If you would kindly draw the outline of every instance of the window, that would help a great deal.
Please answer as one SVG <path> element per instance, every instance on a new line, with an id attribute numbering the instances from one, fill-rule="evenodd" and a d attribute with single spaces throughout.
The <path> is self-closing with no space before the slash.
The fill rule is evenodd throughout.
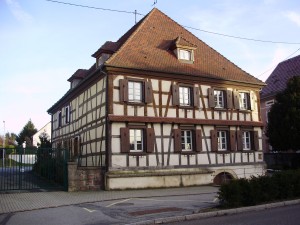
<path id="1" fill-rule="evenodd" d="M 181 106 L 189 106 L 193 105 L 191 103 L 191 88 L 189 87 L 179 87 L 179 102 Z"/>
<path id="2" fill-rule="evenodd" d="M 153 153 L 154 151 L 155 141 L 155 137 L 154 128 L 145 128 L 147 127 L 142 128 L 138 128 L 132 127 L 130 128 L 126 127 L 124 128 L 120 128 L 121 148 L 121 153 Z"/>
<path id="3" fill-rule="evenodd" d="M 225 90 L 212 88 L 208 88 L 208 99 L 209 107 L 217 109 L 225 109 L 225 108 L 229 109 L 233 108 L 233 100 L 232 91 L 230 90 Z"/>
<path id="4" fill-rule="evenodd" d="M 148 103 L 152 103 L 153 99 L 153 95 L 152 86 L 151 82 L 146 81 L 142 80 L 133 80 L 121 79 L 119 80 L 120 90 L 120 101 L 123 102 L 135 104 Z"/>
<path id="5" fill-rule="evenodd" d="M 65 108 L 65 122 L 66 124 L 70 123 L 70 107 L 68 106 L 66 107 Z"/>
<path id="6" fill-rule="evenodd" d="M 251 135 L 250 131 L 243 131 L 242 136 L 243 150 L 250 150 L 251 148 Z"/>
<path id="7" fill-rule="evenodd" d="M 173 105 L 180 106 L 187 106 L 194 107 L 198 108 L 200 105 L 200 92 L 199 87 L 190 86 L 186 85 L 182 85 L 173 84 L 172 87 L 172 101 Z"/>
<path id="8" fill-rule="evenodd" d="M 248 130 L 240 130 L 236 132 L 238 133 L 237 134 L 238 138 L 237 140 L 238 148 L 239 151 L 248 150 L 259 150 L 259 142 L 258 131 Z"/>
<path id="9" fill-rule="evenodd" d="M 225 131 L 219 131 L 218 130 L 217 135 L 218 151 L 225 151 L 229 148 L 226 147 L 228 146 L 227 139 L 227 132 Z"/>
<path id="10" fill-rule="evenodd" d="M 200 129 L 196 129 L 185 127 L 187 128 L 181 129 L 175 129 L 173 130 L 174 138 L 174 151 L 175 153 L 188 152 L 201 152 L 202 150 L 202 132 Z"/>
<path id="11" fill-rule="evenodd" d="M 239 94 L 239 99 L 240 109 L 243 110 L 249 110 L 250 108 L 250 98 L 249 93 L 241 92 Z"/>
<path id="12" fill-rule="evenodd" d="M 182 130 L 181 133 L 181 141 L 182 151 L 191 151 L 193 149 L 192 138 L 192 131 L 190 130 Z"/>
<path id="13" fill-rule="evenodd" d="M 130 151 L 143 151 L 143 130 L 141 129 L 130 129 Z"/>
<path id="14" fill-rule="evenodd" d="M 215 107 L 218 108 L 225 108 L 224 92 L 225 91 L 219 90 L 214 90 L 214 97 Z"/>
<path id="15" fill-rule="evenodd" d="M 58 127 L 61 127 L 62 123 L 62 115 L 60 110 L 58 113 L 57 124 L 58 122 Z"/>
<path id="16" fill-rule="evenodd" d="M 179 50 L 179 56 L 178 58 L 183 60 L 192 61 L 192 50 L 180 49 Z"/>
<path id="17" fill-rule="evenodd" d="M 142 102 L 142 82 L 138 82 L 130 81 L 128 83 L 128 100 L 131 102 Z"/>

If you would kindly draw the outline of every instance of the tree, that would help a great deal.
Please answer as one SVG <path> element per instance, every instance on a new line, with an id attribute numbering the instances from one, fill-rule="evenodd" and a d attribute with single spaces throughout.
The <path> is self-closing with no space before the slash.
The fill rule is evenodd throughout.
<path id="1" fill-rule="evenodd" d="M 277 151 L 300 150 L 300 76 L 295 76 L 289 80 L 287 84 L 287 88 L 282 92 L 276 95 L 276 103 L 272 107 L 268 115 L 268 120 L 267 133 L 266 133 L 269 138 L 269 142 L 273 148 L 277 150 Z"/>
<path id="2" fill-rule="evenodd" d="M 5 145 L 6 149 L 8 147 L 15 147 L 17 144 L 16 139 L 17 135 L 16 134 L 7 132 L 5 135 Z M 0 145 L 3 146 L 3 136 L 1 136 L 0 139 Z"/>
<path id="3" fill-rule="evenodd" d="M 42 132 L 39 136 L 40 142 L 40 146 L 38 147 L 45 148 L 51 148 L 52 146 L 49 135 L 45 132 Z"/>
<path id="4" fill-rule="evenodd" d="M 18 145 L 22 145 L 25 140 L 26 142 L 26 146 L 30 147 L 31 145 L 32 147 L 32 137 L 37 131 L 37 130 L 31 120 L 31 118 L 23 128 L 22 130 L 17 137 L 16 140 L 18 143 Z"/>

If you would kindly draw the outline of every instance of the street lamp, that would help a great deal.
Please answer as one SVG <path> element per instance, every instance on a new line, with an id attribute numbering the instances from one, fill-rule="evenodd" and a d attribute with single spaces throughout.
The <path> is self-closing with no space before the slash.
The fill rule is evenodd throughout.
<path id="1" fill-rule="evenodd" d="M 4 165 L 5 159 L 4 161 L 5 153 L 5 121 L 3 121 L 4 132 L 3 143 L 2 158 L 2 166 L 4 169 Z"/>
<path id="2" fill-rule="evenodd" d="M 5 147 L 5 121 L 3 121 L 4 134 L 3 143 L 3 150 Z"/>

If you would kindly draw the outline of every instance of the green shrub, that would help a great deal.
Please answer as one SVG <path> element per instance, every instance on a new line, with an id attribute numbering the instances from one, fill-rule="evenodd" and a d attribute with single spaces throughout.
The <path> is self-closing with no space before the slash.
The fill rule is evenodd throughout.
<path id="1" fill-rule="evenodd" d="M 222 207 L 230 208 L 234 207 L 249 206 L 264 203 L 272 202 L 280 200 L 285 200 L 292 199 L 300 197 L 300 169 L 295 171 L 288 171 L 278 172 L 270 176 L 251 177 L 251 179 L 237 179 L 225 184 L 221 185 L 218 195 L 219 200 Z"/>

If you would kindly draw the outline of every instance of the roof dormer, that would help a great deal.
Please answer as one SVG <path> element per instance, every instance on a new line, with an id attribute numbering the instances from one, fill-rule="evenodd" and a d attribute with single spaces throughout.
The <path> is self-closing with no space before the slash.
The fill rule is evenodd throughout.
<path id="1" fill-rule="evenodd" d="M 197 46 L 191 43 L 184 38 L 179 36 L 174 41 L 171 47 L 171 48 L 179 61 L 185 63 L 193 63 L 195 60 L 195 55 L 194 51 L 197 47 Z"/>
<path id="2" fill-rule="evenodd" d="M 92 56 L 92 57 L 96 58 L 96 64 L 97 68 L 104 64 L 104 62 L 108 60 L 113 53 L 119 48 L 119 43 L 117 42 L 106 41 Z"/>
<path id="3" fill-rule="evenodd" d="M 83 78 L 85 78 L 87 74 L 87 70 L 83 69 L 78 69 L 68 80 L 70 83 L 70 88 L 72 89 L 76 87 L 80 82 Z"/>

